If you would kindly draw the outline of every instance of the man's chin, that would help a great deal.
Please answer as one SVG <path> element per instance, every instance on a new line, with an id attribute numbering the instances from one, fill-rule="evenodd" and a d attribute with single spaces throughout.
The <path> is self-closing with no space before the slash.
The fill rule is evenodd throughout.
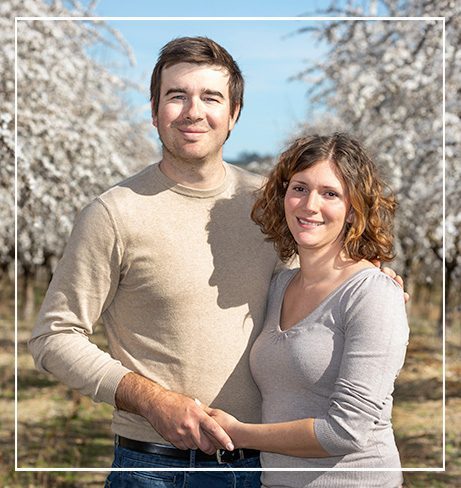
<path id="1" fill-rule="evenodd" d="M 179 150 L 170 150 L 164 144 L 162 147 L 164 156 L 166 153 L 170 158 L 191 163 L 202 164 L 207 161 L 214 159 L 218 157 L 222 160 L 222 154 L 218 151 L 214 153 L 209 151 L 202 148 L 197 144 L 188 144 Z"/>

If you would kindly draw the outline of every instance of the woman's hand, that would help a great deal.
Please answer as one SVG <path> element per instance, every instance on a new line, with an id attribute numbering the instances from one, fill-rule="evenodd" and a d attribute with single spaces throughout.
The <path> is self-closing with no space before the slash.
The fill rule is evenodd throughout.
<path id="1" fill-rule="evenodd" d="M 223 427 L 226 432 L 234 428 L 238 428 L 239 421 L 233 416 L 219 409 L 215 409 L 209 408 L 206 412 L 217 422 Z"/>
<path id="2" fill-rule="evenodd" d="M 208 415 L 214 419 L 224 430 L 231 438 L 234 444 L 234 448 L 239 448 L 243 447 L 242 442 L 243 433 L 245 424 L 233 416 L 227 413 L 222 410 L 208 407 L 202 404 L 202 407 Z"/>
<path id="3" fill-rule="evenodd" d="M 327 457 L 331 455 L 319 444 L 314 431 L 314 419 L 310 418 L 278 423 L 258 424 L 245 423 L 240 421 L 231 415 L 221 410 L 208 407 L 195 400 L 212 419 L 218 423 L 231 438 L 235 448 L 247 448 L 299 457 Z"/>

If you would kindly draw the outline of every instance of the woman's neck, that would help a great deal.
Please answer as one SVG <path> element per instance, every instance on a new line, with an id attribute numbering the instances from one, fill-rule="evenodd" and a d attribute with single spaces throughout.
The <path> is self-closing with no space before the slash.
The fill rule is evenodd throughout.
<path id="1" fill-rule="evenodd" d="M 325 250 L 321 250 L 299 249 L 300 273 L 299 277 L 303 286 L 306 287 L 315 286 L 321 283 L 334 280 L 341 276 L 345 269 L 357 264 L 358 262 L 348 257 L 343 250 L 338 251 L 333 249 Z"/>

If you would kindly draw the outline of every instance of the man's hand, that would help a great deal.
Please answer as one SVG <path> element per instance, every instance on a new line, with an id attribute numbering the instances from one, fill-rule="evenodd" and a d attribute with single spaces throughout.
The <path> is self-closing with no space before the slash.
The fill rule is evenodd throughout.
<path id="1" fill-rule="evenodd" d="M 146 417 L 156 430 L 167 440 L 180 449 L 199 449 L 210 454 L 214 453 L 219 448 L 230 450 L 234 449 L 231 439 L 221 426 L 190 398 L 181 394 L 169 391 L 163 391 L 157 398 L 155 411 Z"/>
<path id="2" fill-rule="evenodd" d="M 380 269 L 382 272 L 390 277 L 396 281 L 403 290 L 404 292 L 404 298 L 406 304 L 410 299 L 410 295 L 404 290 L 404 282 L 401 276 L 397 274 L 394 270 L 388 267 L 384 267 Z M 372 262 L 375 266 L 380 267 L 381 263 L 381 262 L 377 260 L 373 260 Z"/>
<path id="3" fill-rule="evenodd" d="M 163 388 L 154 382 L 136 373 L 127 373 L 120 382 L 116 392 L 116 402 L 117 408 L 143 416 L 163 438 L 179 449 L 199 449 L 209 454 L 213 454 L 219 448 L 234 450 L 232 440 L 220 425 L 189 397 Z"/>

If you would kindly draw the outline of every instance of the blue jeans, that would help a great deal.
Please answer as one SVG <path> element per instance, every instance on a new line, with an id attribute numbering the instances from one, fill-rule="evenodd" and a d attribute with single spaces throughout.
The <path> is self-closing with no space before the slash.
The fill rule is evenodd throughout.
<path id="1" fill-rule="evenodd" d="M 147 454 L 116 446 L 114 460 L 112 467 L 131 468 L 171 468 L 175 467 L 184 468 L 190 467 L 205 468 L 228 468 L 224 471 L 114 471 L 110 473 L 105 482 L 105 488 L 260 488 L 260 471 L 232 471 L 231 468 L 260 468 L 259 457 L 240 460 L 233 463 L 221 465 L 213 461 L 195 462 L 195 453 L 192 452 L 190 460 L 177 459 L 161 455 Z"/>

